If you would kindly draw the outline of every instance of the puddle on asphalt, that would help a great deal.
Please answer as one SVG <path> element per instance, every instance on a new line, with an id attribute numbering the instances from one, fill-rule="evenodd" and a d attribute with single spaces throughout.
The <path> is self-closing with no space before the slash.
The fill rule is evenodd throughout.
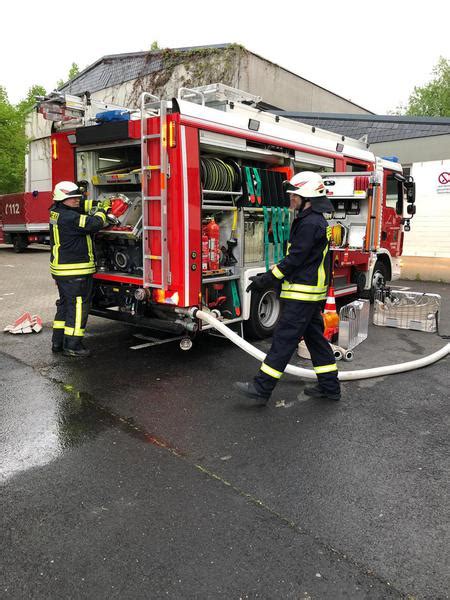
<path id="1" fill-rule="evenodd" d="M 88 393 L 77 390 L 73 385 L 50 379 L 57 387 L 52 394 L 47 394 L 33 414 L 26 410 L 14 410 L 9 413 L 6 422 L 2 424 L 3 438 L 0 453 L 0 480 L 5 481 L 19 472 L 47 464 L 64 454 L 67 450 L 79 445 L 111 428 L 118 428 L 130 435 L 158 447 L 167 449 L 173 453 L 182 456 L 182 452 L 163 439 L 155 436 L 137 425 L 132 419 L 121 416 L 107 408 L 96 403 L 94 397 Z"/>

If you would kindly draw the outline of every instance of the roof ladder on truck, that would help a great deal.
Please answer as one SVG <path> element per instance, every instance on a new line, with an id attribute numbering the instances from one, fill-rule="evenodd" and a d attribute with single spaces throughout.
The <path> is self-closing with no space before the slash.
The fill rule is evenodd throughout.
<path id="1" fill-rule="evenodd" d="M 166 289 L 171 282 L 167 236 L 167 179 L 169 175 L 169 167 L 167 151 L 167 102 L 160 100 L 157 96 L 144 92 L 141 97 L 141 174 L 143 246 L 143 284 L 145 288 L 151 287 L 155 288 Z"/>

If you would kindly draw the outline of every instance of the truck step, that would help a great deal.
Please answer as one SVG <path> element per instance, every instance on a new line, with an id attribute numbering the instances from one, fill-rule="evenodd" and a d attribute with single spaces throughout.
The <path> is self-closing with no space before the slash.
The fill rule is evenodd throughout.
<path id="1" fill-rule="evenodd" d="M 351 284 L 344 286 L 335 288 L 334 290 L 335 294 L 335 297 L 338 297 L 353 294 L 357 292 L 357 285 L 355 284 Z"/>

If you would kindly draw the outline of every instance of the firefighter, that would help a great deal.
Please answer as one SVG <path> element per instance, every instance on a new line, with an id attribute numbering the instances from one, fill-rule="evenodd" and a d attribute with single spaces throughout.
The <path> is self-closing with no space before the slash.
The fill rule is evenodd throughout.
<path id="1" fill-rule="evenodd" d="M 298 211 L 291 228 L 286 258 L 267 272 L 250 278 L 253 282 L 248 286 L 247 291 L 261 290 L 281 284 L 280 296 L 282 307 L 281 316 L 273 337 L 272 345 L 253 382 L 235 382 L 235 388 L 244 395 L 257 400 L 259 404 L 267 404 L 271 394 L 302 337 L 311 355 L 312 363 L 318 380 L 317 384 L 304 388 L 304 393 L 310 397 L 340 400 L 340 386 L 335 358 L 329 344 L 322 334 L 324 330 L 321 309 L 326 298 L 330 272 L 329 245 L 331 230 L 322 213 L 333 212 L 333 206 L 327 197 L 321 175 L 306 171 L 297 174 L 287 183 L 286 190 L 291 196 L 291 208 Z"/>
<path id="2" fill-rule="evenodd" d="M 84 347 L 82 342 L 87 321 L 92 288 L 92 276 L 96 270 L 92 239 L 91 235 L 107 225 L 106 205 L 98 205 L 92 217 L 85 213 L 83 191 L 77 184 L 67 181 L 62 181 L 55 186 L 53 196 L 53 204 L 50 209 L 50 240 L 51 246 L 50 271 L 58 286 L 59 298 L 56 303 L 57 308 L 53 325 L 52 352 L 63 352 L 65 356 L 78 357 L 90 356 L 90 351 Z"/>

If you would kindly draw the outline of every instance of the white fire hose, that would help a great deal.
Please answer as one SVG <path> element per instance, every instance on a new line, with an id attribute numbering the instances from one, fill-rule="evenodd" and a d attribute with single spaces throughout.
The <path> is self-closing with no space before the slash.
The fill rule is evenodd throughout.
<path id="1" fill-rule="evenodd" d="M 415 360 L 393 365 L 353 371 L 339 371 L 339 379 L 343 381 L 356 380 L 377 377 L 409 371 L 421 368 L 434 363 L 450 354 L 450 342 L 439 350 L 425 357 Z M 195 317 L 209 324 L 235 344 L 252 356 L 261 362 L 265 359 L 266 355 L 227 327 L 226 325 L 209 313 L 198 309 L 195 313 Z M 310 379 L 316 379 L 316 373 L 312 370 L 299 367 L 288 364 L 285 370 L 286 373 L 300 377 Z"/>

